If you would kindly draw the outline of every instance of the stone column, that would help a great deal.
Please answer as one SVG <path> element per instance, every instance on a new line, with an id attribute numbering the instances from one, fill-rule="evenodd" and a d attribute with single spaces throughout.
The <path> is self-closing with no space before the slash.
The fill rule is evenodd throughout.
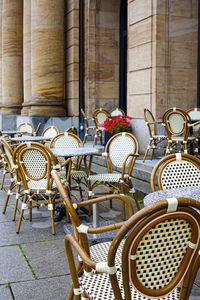
<path id="1" fill-rule="evenodd" d="M 31 93 L 32 93 L 31 97 L 29 115 L 32 116 L 65 116 L 64 101 L 64 0 L 32 0 L 31 3 Z"/>
<path id="2" fill-rule="evenodd" d="M 22 14 L 23 0 L 3 0 L 2 15 L 2 103 L 1 114 L 19 114 L 21 110 L 22 96 L 23 87 L 22 82 L 23 82 L 22 77 Z"/>
<path id="3" fill-rule="evenodd" d="M 23 3 L 23 72 L 24 92 L 24 99 L 23 108 L 21 112 L 22 115 L 28 115 L 29 113 L 30 105 L 29 103 L 31 99 L 31 33 L 31 0 L 24 0 Z"/>

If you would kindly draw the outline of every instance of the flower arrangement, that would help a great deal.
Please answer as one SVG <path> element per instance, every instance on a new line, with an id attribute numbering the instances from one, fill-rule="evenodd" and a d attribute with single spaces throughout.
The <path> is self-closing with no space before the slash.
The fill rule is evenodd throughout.
<path id="1" fill-rule="evenodd" d="M 132 120 L 133 119 L 129 116 L 124 116 L 118 115 L 120 116 L 113 117 L 109 120 L 105 120 L 103 125 L 104 127 L 104 131 L 109 132 L 111 134 L 115 134 L 121 132 L 130 132 L 131 130 L 131 125 L 130 120 Z"/>

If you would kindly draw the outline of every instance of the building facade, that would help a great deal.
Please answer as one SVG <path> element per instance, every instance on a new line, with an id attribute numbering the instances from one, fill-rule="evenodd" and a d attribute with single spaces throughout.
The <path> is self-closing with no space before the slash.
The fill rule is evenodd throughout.
<path id="1" fill-rule="evenodd" d="M 198 0 L 39 0 L 0 0 L 0 115 L 40 116 L 47 117 L 80 116 L 80 107 L 84 108 L 89 115 L 97 108 L 102 107 L 110 110 L 117 106 L 123 108 L 130 116 L 134 117 L 136 128 L 139 121 L 143 119 L 143 107 L 149 108 L 156 117 L 160 117 L 167 108 L 175 106 L 185 109 L 197 106 L 197 98 L 198 32 Z"/>

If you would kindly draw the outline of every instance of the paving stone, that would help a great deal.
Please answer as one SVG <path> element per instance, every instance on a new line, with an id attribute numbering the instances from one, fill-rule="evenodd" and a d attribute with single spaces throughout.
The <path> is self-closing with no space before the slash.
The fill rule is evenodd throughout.
<path id="1" fill-rule="evenodd" d="M 63 276 L 50 278 L 31 281 L 20 283 L 11 284 L 11 288 L 13 292 L 15 299 L 16 300 L 25 300 L 29 299 L 30 300 L 60 300 L 67 299 L 71 285 L 71 278 L 68 274 L 68 276 Z"/>
<path id="2" fill-rule="evenodd" d="M 10 289 L 4 285 L 0 286 L 0 300 L 13 300 L 13 298 L 11 294 Z"/>
<path id="3" fill-rule="evenodd" d="M 8 205 L 6 210 L 5 214 L 2 213 L 3 209 L 2 205 L 0 208 L 0 223 L 5 222 L 13 222 L 12 219 L 14 209 L 14 205 Z M 16 216 L 16 220 L 20 219 L 19 218 L 19 214 L 17 210 Z"/>
<path id="4" fill-rule="evenodd" d="M 64 239 L 60 239 L 62 240 L 48 241 L 33 243 L 22 245 L 22 248 L 26 255 L 30 263 L 33 268 L 35 273 L 38 278 L 44 277 L 48 277 L 57 275 L 61 275 L 70 274 L 69 270 L 65 248 Z"/>
<path id="5" fill-rule="evenodd" d="M 19 234 L 16 233 L 17 222 L 8 222 L 0 223 L 0 246 L 4 245 L 17 244 L 40 241 L 49 240 L 54 240 L 62 238 L 64 238 L 65 234 L 64 235 L 63 225 L 67 222 L 63 220 L 60 222 L 55 223 L 56 235 L 52 235 L 51 230 L 50 218 L 41 218 L 43 219 L 32 220 L 34 221 L 30 222 L 27 220 L 23 220 L 21 226 Z"/>
<path id="6" fill-rule="evenodd" d="M 194 283 L 192 289 L 190 298 L 191 297 L 198 297 L 200 300 L 200 287 L 198 286 Z"/>
<path id="7" fill-rule="evenodd" d="M 0 247 L 0 266 L 1 264 L 0 273 L 0 283 L 6 283 L 16 281 L 20 281 L 33 279 L 33 275 L 19 247 L 17 246 L 10 246 L 8 247 Z"/>

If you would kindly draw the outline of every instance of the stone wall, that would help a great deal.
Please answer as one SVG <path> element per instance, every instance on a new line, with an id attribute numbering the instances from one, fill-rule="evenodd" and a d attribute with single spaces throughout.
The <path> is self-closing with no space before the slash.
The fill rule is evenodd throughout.
<path id="1" fill-rule="evenodd" d="M 148 108 L 154 113 L 156 117 L 161 117 L 164 111 L 169 107 L 176 106 L 185 109 L 197 106 L 197 80 L 196 76 L 197 70 L 197 34 L 198 18 L 197 14 L 198 10 L 197 4 L 198 0 L 156 0 L 152 1 L 142 0 L 129 0 L 128 5 L 128 113 L 137 118 L 143 118 L 143 111 L 144 107 Z"/>
<path id="2" fill-rule="evenodd" d="M 86 1 L 85 14 L 85 47 L 86 51 L 85 56 L 85 95 L 86 111 L 90 113 L 94 111 L 97 108 L 102 107 L 109 110 L 118 105 L 119 101 L 119 26 L 119 18 L 120 0 L 92 0 L 90 1 Z"/>

